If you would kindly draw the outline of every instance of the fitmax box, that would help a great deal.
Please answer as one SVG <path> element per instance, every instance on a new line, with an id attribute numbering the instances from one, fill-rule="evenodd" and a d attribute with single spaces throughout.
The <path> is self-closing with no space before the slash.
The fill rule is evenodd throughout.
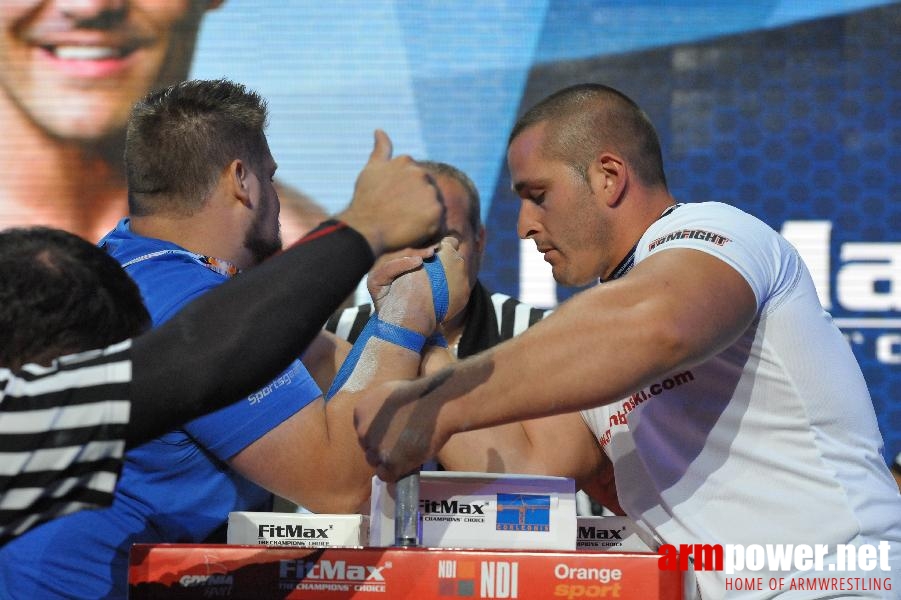
<path id="1" fill-rule="evenodd" d="M 652 538 L 631 519 L 623 516 L 578 516 L 577 521 L 577 535 L 576 548 L 581 551 L 604 552 L 649 552 L 656 551 L 657 545 Z"/>
<path id="2" fill-rule="evenodd" d="M 360 547 L 368 544 L 369 530 L 369 518 L 363 515 L 256 512 L 237 511 L 228 513 L 227 544 L 234 544 L 301 547 L 310 548 L 335 547 Z"/>
<path id="3" fill-rule="evenodd" d="M 525 475 L 434 471 L 422 471 L 420 475 L 419 498 L 419 512 L 422 546 L 439 548 L 575 550 L 576 530 L 575 482 L 569 478 Z M 370 545 L 375 546 L 391 546 L 394 542 L 395 486 L 373 477 L 370 510 Z"/>

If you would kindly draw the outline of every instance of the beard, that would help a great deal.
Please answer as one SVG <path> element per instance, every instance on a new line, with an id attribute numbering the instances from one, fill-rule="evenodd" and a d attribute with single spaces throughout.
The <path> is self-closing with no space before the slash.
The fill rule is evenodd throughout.
<path id="1" fill-rule="evenodd" d="M 267 215 L 260 212 L 251 225 L 245 236 L 243 244 L 246 249 L 251 253 L 255 264 L 259 264 L 276 253 L 282 250 L 282 242 L 280 228 L 277 221 L 275 231 L 267 231 Z"/>

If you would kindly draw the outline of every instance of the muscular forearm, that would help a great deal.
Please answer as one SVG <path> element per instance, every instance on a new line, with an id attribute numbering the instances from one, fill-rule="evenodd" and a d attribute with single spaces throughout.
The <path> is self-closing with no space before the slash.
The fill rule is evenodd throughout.
<path id="1" fill-rule="evenodd" d="M 414 378 L 418 373 L 420 356 L 416 353 L 379 339 L 370 339 L 353 373 L 345 385 L 326 405 L 327 441 L 328 452 L 323 454 L 323 461 L 317 468 L 322 470 L 321 476 L 329 480 L 329 490 L 319 489 L 308 481 L 300 492 L 305 496 L 315 496 L 306 505 L 320 512 L 335 512 L 342 509 L 356 510 L 369 495 L 374 470 L 366 461 L 363 451 L 358 443 L 353 423 L 353 410 L 357 397 L 354 392 L 383 381 Z"/>
<path id="2" fill-rule="evenodd" d="M 435 389 L 426 396 L 442 405 L 441 414 L 451 433 L 523 419 L 564 413 L 609 404 L 652 384 L 677 369 L 690 368 L 723 350 L 748 328 L 756 313 L 755 297 L 745 280 L 725 262 L 693 250 L 672 250 L 639 264 L 627 277 L 583 292 L 562 305 L 556 312 L 512 340 L 465 361 L 432 378 L 431 385 Z M 717 281 L 717 294 L 710 294 L 709 281 Z M 667 290 L 667 293 L 648 293 L 654 288 Z"/>
<path id="3" fill-rule="evenodd" d="M 316 230 L 292 248 L 232 280 L 192 303 L 164 325 L 136 339 L 133 348 L 133 367 L 132 416 L 127 440 L 132 444 L 150 439 L 186 420 L 238 400 L 275 376 L 310 343 L 328 317 L 353 290 L 375 261 L 372 251 L 366 240 L 354 231 L 341 226 L 333 230 Z"/>
<path id="4" fill-rule="evenodd" d="M 327 401 L 320 399 L 250 446 L 232 460 L 232 466 L 262 486 L 315 512 L 336 513 L 356 512 L 369 495 L 373 470 L 367 463 L 357 441 L 353 425 L 353 410 L 357 395 L 351 391 L 383 380 L 415 377 L 420 360 L 417 353 L 377 339 L 369 339 L 352 375 L 343 388 Z"/>
<path id="5" fill-rule="evenodd" d="M 515 338 L 488 351 L 467 359 L 432 377 L 426 399 L 441 405 L 442 425 L 448 426 L 450 434 L 527 419 L 565 413 L 613 402 L 641 387 L 646 376 L 654 367 L 630 353 L 629 346 L 652 344 L 654 333 L 650 328 L 619 332 L 613 317 L 585 318 L 593 310 L 587 293 L 571 300 L 552 315 Z"/>
<path id="6" fill-rule="evenodd" d="M 379 302 L 378 317 L 372 319 L 360 335 L 324 399 L 316 400 L 316 407 L 306 407 L 273 435 L 269 434 L 246 450 L 235 460 L 248 465 L 244 470 L 263 485 L 315 511 L 342 512 L 356 510 L 369 493 L 372 471 L 357 441 L 354 423 L 354 411 L 361 391 L 384 382 L 415 378 L 419 372 L 422 345 L 437 326 L 428 267 L 422 267 L 422 260 L 399 259 L 385 264 L 382 270 L 369 276 Z M 457 256 L 454 244 L 442 245 L 441 266 L 448 266 L 448 281 L 458 282 L 465 270 L 461 260 L 447 260 Z M 462 288 L 453 285 L 449 296 L 462 295 Z M 298 469 L 296 456 L 304 456 L 303 469 Z M 325 480 L 330 483 L 327 487 L 318 484 Z M 292 453 L 283 452 L 290 446 Z"/>

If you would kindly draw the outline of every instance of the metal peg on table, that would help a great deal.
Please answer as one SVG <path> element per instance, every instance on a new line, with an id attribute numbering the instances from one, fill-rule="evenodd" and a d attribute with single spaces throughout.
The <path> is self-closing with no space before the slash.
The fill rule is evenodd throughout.
<path id="1" fill-rule="evenodd" d="M 421 534 L 419 504 L 419 492 L 420 476 L 418 470 L 398 480 L 395 486 L 395 546 L 406 547 L 413 547 L 421 545 Z"/>

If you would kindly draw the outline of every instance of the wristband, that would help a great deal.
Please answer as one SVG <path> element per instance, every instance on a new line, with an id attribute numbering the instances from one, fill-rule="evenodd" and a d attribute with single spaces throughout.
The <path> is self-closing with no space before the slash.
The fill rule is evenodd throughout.
<path id="1" fill-rule="evenodd" d="M 425 336 L 416 332 L 394 324 L 383 321 L 375 316 L 372 336 L 415 352 L 419 353 L 426 342 Z M 374 321 L 371 317 L 370 322 Z"/>
<path id="2" fill-rule="evenodd" d="M 373 337 L 399 346 L 419 354 L 426 341 L 425 336 L 416 332 L 379 319 L 377 314 L 373 314 L 361 332 L 346 359 L 342 364 L 325 397 L 326 401 L 331 399 L 345 383 L 353 371 L 369 339 Z"/>
<path id="3" fill-rule="evenodd" d="M 332 398 L 345 383 L 355 367 L 370 337 L 375 337 L 418 353 L 426 343 L 442 347 L 448 347 L 443 334 L 435 333 L 426 340 L 425 336 L 402 327 L 381 320 L 373 313 L 338 372 L 325 396 L 326 401 Z M 439 258 L 435 255 L 423 261 L 423 266 L 428 276 L 432 294 L 436 323 L 436 327 L 441 324 L 447 312 L 449 304 L 449 294 L 445 272 Z"/>
<path id="4" fill-rule="evenodd" d="M 423 261 L 423 266 L 429 278 L 432 293 L 436 322 L 436 327 L 440 325 L 446 315 L 449 305 L 449 297 L 448 286 L 444 269 L 437 255 L 435 255 Z"/>

